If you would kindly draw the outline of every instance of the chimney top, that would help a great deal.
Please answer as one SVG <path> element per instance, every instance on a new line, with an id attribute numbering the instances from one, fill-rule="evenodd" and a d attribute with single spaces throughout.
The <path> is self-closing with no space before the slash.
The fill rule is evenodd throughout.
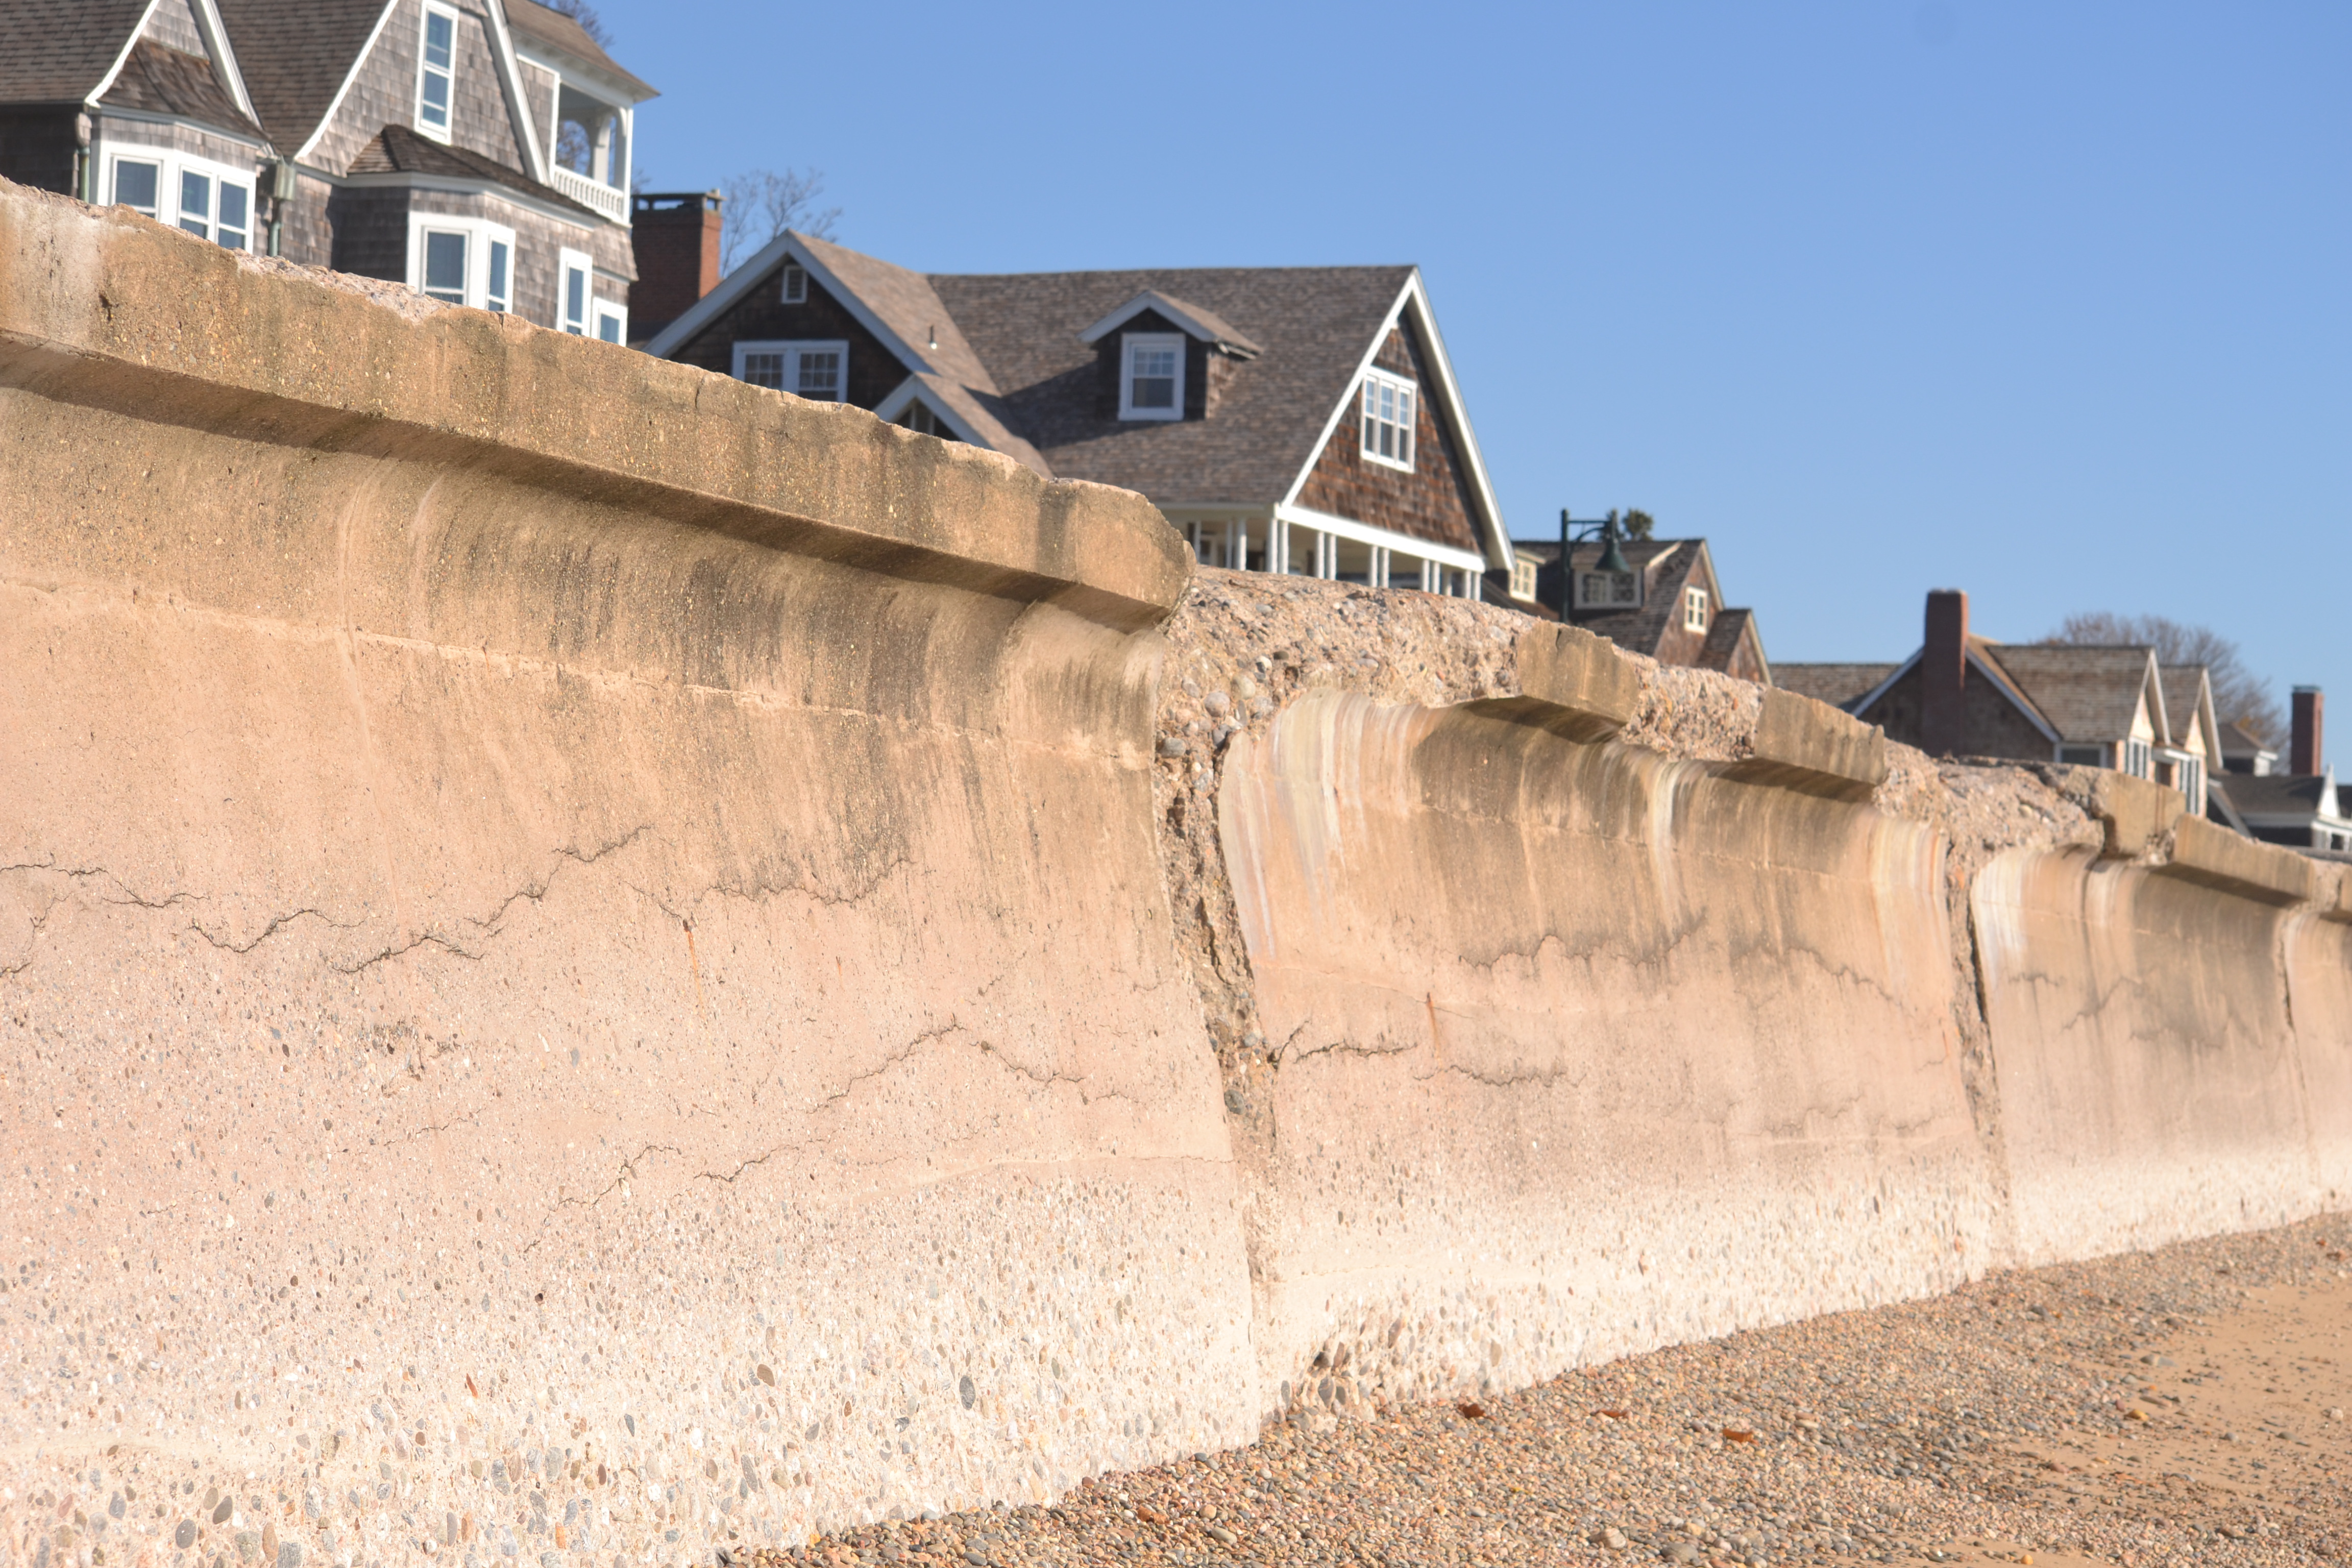
<path id="1" fill-rule="evenodd" d="M 2323 698 L 2320 689 L 2315 686 L 2296 686 L 2292 691 L 2289 773 L 2295 776 L 2315 776 L 2324 772 L 2323 738 Z"/>

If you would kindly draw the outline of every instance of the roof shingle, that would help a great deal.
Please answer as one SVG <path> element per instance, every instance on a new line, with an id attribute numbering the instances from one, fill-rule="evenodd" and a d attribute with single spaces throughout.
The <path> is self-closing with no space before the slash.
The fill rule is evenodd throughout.
<path id="1" fill-rule="evenodd" d="M 98 86 L 127 46 L 147 8 L 145 0 L 0 0 L 0 103 L 82 103 Z"/>
<path id="2" fill-rule="evenodd" d="M 246 87 L 268 137 L 285 157 L 296 154 L 320 127 L 381 18 L 395 0 L 216 0 Z"/>
<path id="3" fill-rule="evenodd" d="M 209 59 L 163 46 L 148 37 L 134 44 L 121 71 L 103 100 L 106 104 L 173 115 L 259 140 L 264 134 L 223 89 Z"/>

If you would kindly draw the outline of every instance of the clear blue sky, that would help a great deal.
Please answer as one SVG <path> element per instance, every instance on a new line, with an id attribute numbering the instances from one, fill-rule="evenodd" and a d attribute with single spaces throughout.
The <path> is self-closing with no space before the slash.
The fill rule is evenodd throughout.
<path id="1" fill-rule="evenodd" d="M 1897 658 L 1916 645 L 1925 589 L 1966 586 L 1982 633 L 2030 639 L 2075 608 L 2159 613 L 2221 629 L 2277 687 L 2316 682 L 2336 693 L 2336 756 L 2352 763 L 2352 4 L 2077 3 L 1459 5 L 816 5 L 788 0 L 603 0 L 617 57 L 666 92 L 641 110 L 637 154 L 650 189 L 705 188 L 753 165 L 822 169 L 847 245 L 927 270 L 1414 262 L 1423 268 L 1507 515 L 1520 536 L 1554 532 L 1558 508 L 1645 507 L 1667 533 L 1708 535 L 1731 602 L 1754 605 L 1775 658 Z"/>

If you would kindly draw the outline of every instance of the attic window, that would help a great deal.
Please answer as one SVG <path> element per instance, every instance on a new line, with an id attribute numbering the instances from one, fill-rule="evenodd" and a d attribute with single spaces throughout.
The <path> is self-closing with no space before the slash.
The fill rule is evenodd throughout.
<path id="1" fill-rule="evenodd" d="M 1121 420 L 1179 420 L 1182 417 L 1183 397 L 1184 341 L 1179 333 L 1138 333 L 1123 335 L 1119 413 Z"/>
<path id="2" fill-rule="evenodd" d="M 1639 606 L 1639 575 L 1634 573 L 1610 573 L 1587 571 L 1578 573 L 1576 600 L 1578 609 L 1631 608 Z"/>
<path id="3" fill-rule="evenodd" d="M 1377 370 L 1368 373 L 1363 387 L 1361 434 L 1361 454 L 1376 463 L 1409 471 L 1414 468 L 1414 410 L 1418 389 L 1412 382 Z"/>
<path id="4" fill-rule="evenodd" d="M 733 345 L 734 373 L 738 379 L 815 401 L 839 402 L 845 400 L 848 344 L 842 341 L 791 341 L 771 342 L 739 341 Z"/>
<path id="5" fill-rule="evenodd" d="M 1513 596 L 1523 601 L 1533 601 L 1537 595 L 1537 563 L 1528 557 L 1514 557 L 1510 590 Z"/>
<path id="6" fill-rule="evenodd" d="M 788 264 L 782 268 L 782 302 L 789 304 L 805 303 L 807 300 L 807 272 L 799 264 Z"/>
<path id="7" fill-rule="evenodd" d="M 446 142 L 451 134 L 455 43 L 457 22 L 456 13 L 428 5 L 424 16 L 417 111 L 417 130 Z"/>
<path id="8" fill-rule="evenodd" d="M 1703 633 L 1707 630 L 1709 596 L 1706 589 L 1690 587 L 1685 589 L 1683 621 L 1684 627 L 1689 631 Z"/>

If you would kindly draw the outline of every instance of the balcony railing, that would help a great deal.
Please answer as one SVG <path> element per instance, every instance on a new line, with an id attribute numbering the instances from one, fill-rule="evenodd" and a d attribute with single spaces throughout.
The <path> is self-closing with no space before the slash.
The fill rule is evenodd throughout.
<path id="1" fill-rule="evenodd" d="M 554 186 L 560 193 L 589 207 L 614 223 L 625 226 L 630 224 L 630 199 L 627 192 L 598 182 L 558 165 L 552 169 Z"/>

